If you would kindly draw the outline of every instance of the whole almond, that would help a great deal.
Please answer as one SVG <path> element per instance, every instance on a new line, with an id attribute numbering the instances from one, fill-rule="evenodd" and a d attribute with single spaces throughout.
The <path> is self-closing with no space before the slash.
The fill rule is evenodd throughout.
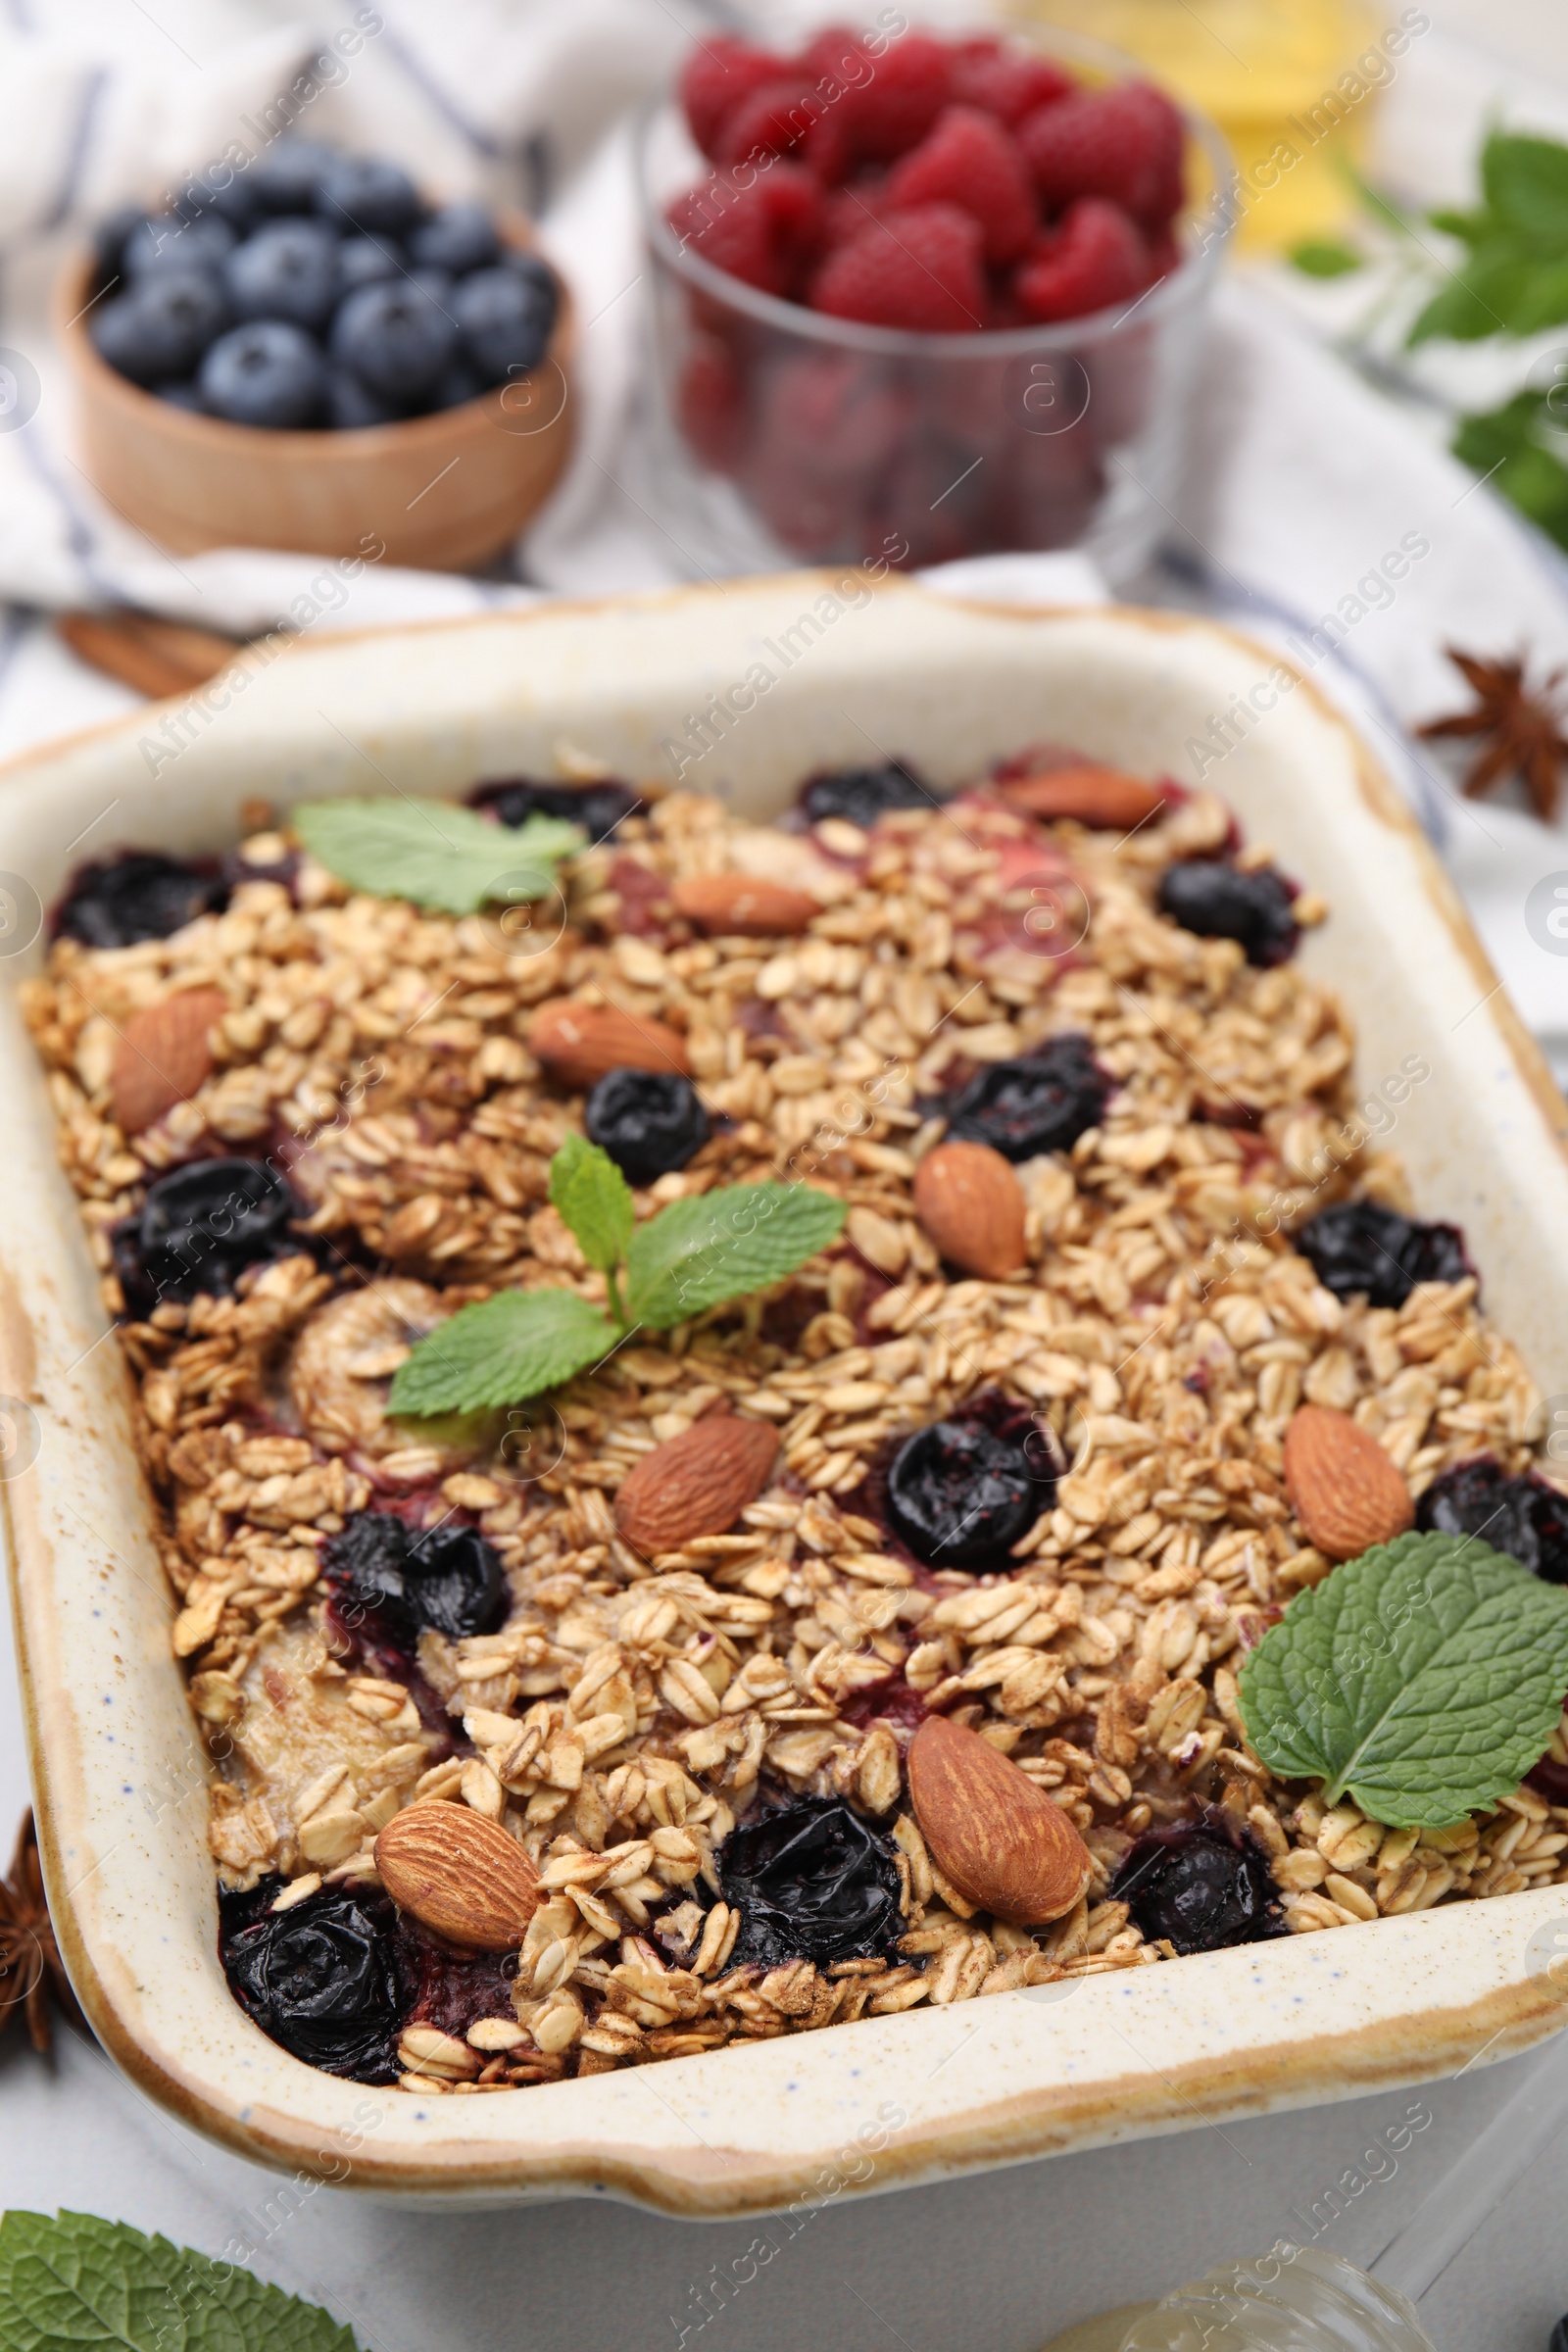
<path id="1" fill-rule="evenodd" d="M 374 1859 L 385 1888 L 399 1906 L 454 1943 L 481 1951 L 516 1950 L 540 1899 L 539 1874 L 532 1861 L 505 1831 L 466 1805 L 445 1800 L 416 1803 L 398 1813 L 375 1839 Z"/>
<path id="2" fill-rule="evenodd" d="M 907 1752 L 906 1767 L 914 1816 L 936 1866 L 961 1895 L 993 1916 L 1022 1928 L 1044 1925 L 1070 1912 L 1085 1890 L 1094 1870 L 1091 1854 L 1066 1813 L 1009 1759 L 983 1738 L 938 1714 L 922 1722 Z"/>
<path id="3" fill-rule="evenodd" d="M 774 882 L 735 872 L 691 878 L 675 883 L 670 897 L 678 912 L 707 932 L 726 935 L 762 937 L 799 934 L 821 909 L 820 903 L 809 895 Z"/>
<path id="4" fill-rule="evenodd" d="M 110 1085 L 114 1119 L 125 1136 L 140 1134 L 174 1103 L 191 1098 L 210 1074 L 214 1059 L 208 1032 L 227 1011 L 227 999 L 213 988 L 179 992 L 131 1014 L 122 1027 L 112 1064 Z"/>
<path id="5" fill-rule="evenodd" d="M 922 1227 L 943 1257 L 971 1274 L 990 1280 L 1004 1280 L 1026 1262 L 1024 1195 L 1011 1164 L 999 1152 L 987 1145 L 962 1140 L 940 1144 L 920 1160 L 913 1181 L 913 1202 Z"/>
<path id="6" fill-rule="evenodd" d="M 728 1413 L 700 1421 L 643 1457 L 620 1486 L 613 1508 L 620 1535 L 637 1551 L 647 1557 L 678 1549 L 694 1538 L 728 1533 L 741 1513 L 764 1490 L 778 1450 L 778 1433 L 767 1424 Z"/>
<path id="7" fill-rule="evenodd" d="M 554 999 L 543 1004 L 535 1013 L 527 1038 L 530 1050 L 553 1077 L 573 1087 L 587 1089 L 616 1068 L 624 1068 L 688 1075 L 689 1065 L 684 1040 L 673 1029 L 652 1017 L 634 1016 L 612 1006 L 588 1006 L 569 999 Z"/>
<path id="8" fill-rule="evenodd" d="M 1332 1560 L 1343 1561 L 1395 1539 L 1413 1525 L 1413 1505 L 1404 1478 L 1381 1445 L 1347 1414 L 1310 1403 L 1295 1412 L 1284 1442 L 1285 1482 L 1292 1505 L 1309 1544 Z"/>
<path id="9" fill-rule="evenodd" d="M 1012 808 L 1044 819 L 1071 818 L 1094 828 L 1124 830 L 1140 825 L 1169 801 L 1168 788 L 1148 784 L 1109 767 L 1087 762 L 1003 782 L 1000 791 Z"/>

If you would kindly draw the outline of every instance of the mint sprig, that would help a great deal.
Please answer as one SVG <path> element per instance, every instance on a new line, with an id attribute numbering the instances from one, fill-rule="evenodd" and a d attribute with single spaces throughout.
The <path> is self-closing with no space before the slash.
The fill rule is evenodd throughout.
<path id="1" fill-rule="evenodd" d="M 584 830 L 564 820 L 533 814 L 519 828 L 507 828 L 454 803 L 398 796 L 367 800 L 339 799 L 303 804 L 292 812 L 292 827 L 309 853 L 349 888 L 371 896 L 406 899 L 424 908 L 454 914 L 472 913 L 490 902 L 517 906 L 546 897 L 553 888 L 558 860 L 584 845 Z"/>
<path id="2" fill-rule="evenodd" d="M 665 1330 L 708 1308 L 780 1281 L 837 1239 L 846 1218 L 844 1202 L 803 1184 L 766 1183 L 734 1187 L 677 1200 L 639 1226 L 625 1178 L 604 1151 L 572 1135 L 553 1157 L 550 1173 L 550 1198 L 591 1265 L 608 1277 L 609 1312 L 565 1290 L 510 1291 L 460 1310 L 417 1344 L 394 1376 L 388 1407 L 396 1416 L 417 1418 L 505 1407 L 559 1385 L 608 1354 L 636 1329 Z"/>
<path id="3" fill-rule="evenodd" d="M 1540 1758 L 1557 1726 L 1568 1679 L 1568 1592 L 1548 1585 L 1475 1538 L 1433 1533 L 1407 1535 L 1347 1562 L 1320 1584 L 1298 1594 L 1241 1669 L 1240 1701 L 1249 1740 L 1266 1765 L 1282 1779 L 1321 1779 L 1328 1803 L 1349 1794 L 1368 1817 L 1396 1828 L 1445 1826 L 1496 1804 Z"/>
<path id="4" fill-rule="evenodd" d="M 118 2223 L 67 2211 L 52 2217 L 15 2210 L 0 2218 L 0 2343 L 9 2352 L 76 2352 L 86 2345 L 112 2352 L 356 2352 L 354 2335 L 322 2310 L 262 2281 L 240 2265 L 218 2262 Z"/>

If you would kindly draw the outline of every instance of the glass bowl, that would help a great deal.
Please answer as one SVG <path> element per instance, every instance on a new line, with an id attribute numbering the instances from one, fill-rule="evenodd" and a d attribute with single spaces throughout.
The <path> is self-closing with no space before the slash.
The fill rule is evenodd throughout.
<path id="1" fill-rule="evenodd" d="M 690 577 L 771 569 L 795 564 L 863 562 L 917 567 L 983 553 L 1082 548 L 1114 583 L 1132 576 L 1152 553 L 1177 486 L 1206 305 L 1234 215 L 1230 154 L 1214 126 L 1187 109 L 1189 203 L 1175 225 L 1181 264 L 1145 295 L 1077 320 L 967 334 L 913 333 L 838 318 L 760 291 L 710 265 L 668 226 L 664 208 L 710 171 L 672 101 L 649 109 L 638 129 L 638 176 L 651 277 L 647 360 L 636 418 L 639 494 Z M 1065 33 L 1040 45 L 1095 82 L 1137 76 L 1132 60 Z"/>

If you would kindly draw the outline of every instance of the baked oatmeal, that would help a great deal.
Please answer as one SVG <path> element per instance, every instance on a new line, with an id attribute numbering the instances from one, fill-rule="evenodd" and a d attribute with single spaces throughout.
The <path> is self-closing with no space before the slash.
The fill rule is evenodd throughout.
<path id="1" fill-rule="evenodd" d="M 1430 1070 L 1417 1050 L 1369 1087 L 1340 1004 L 1292 955 L 1328 908 L 1246 846 L 1221 802 L 1037 750 L 943 803 L 904 766 L 814 777 L 779 828 L 741 823 L 711 797 L 593 782 L 493 784 L 474 796 L 507 865 L 541 870 L 466 914 L 349 887 L 311 813 L 253 808 L 228 859 L 111 858 L 76 877 L 27 1004 L 108 1307 L 118 1321 L 175 1608 L 172 1638 L 208 1749 L 222 1957 L 238 2000 L 287 2051 L 328 2070 L 432 2096 L 503 2089 L 1516 1890 L 1568 1877 L 1568 1740 L 1461 1819 L 1393 1828 L 1308 1771 L 1277 1775 L 1247 1731 L 1242 1675 L 1295 1596 L 1335 1592 L 1336 1560 L 1478 1533 L 1551 1588 L 1568 1576 L 1568 1504 L 1535 1467 L 1542 1402 L 1512 1345 L 1487 1323 L 1458 1232 L 1420 1221 L 1384 1136 Z"/>

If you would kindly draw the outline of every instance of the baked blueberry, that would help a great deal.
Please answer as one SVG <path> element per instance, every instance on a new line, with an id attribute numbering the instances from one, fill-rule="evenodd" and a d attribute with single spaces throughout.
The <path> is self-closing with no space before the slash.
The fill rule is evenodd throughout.
<path id="1" fill-rule="evenodd" d="M 1568 1497 L 1532 1470 L 1512 1477 L 1493 1457 L 1483 1456 L 1459 1463 L 1439 1476 L 1425 1491 L 1416 1504 L 1416 1524 L 1420 1530 L 1475 1537 L 1550 1583 L 1568 1585 Z"/>
<path id="2" fill-rule="evenodd" d="M 1284 961 L 1294 951 L 1298 937 L 1291 893 L 1283 878 L 1272 867 L 1244 872 L 1226 859 L 1195 859 L 1170 865 L 1161 879 L 1156 899 L 1161 912 L 1198 937 L 1227 937 L 1243 944 L 1249 962 L 1264 967 Z"/>
<path id="3" fill-rule="evenodd" d="M 510 375 L 526 373 L 539 364 L 547 349 L 559 307 L 559 295 L 553 275 L 542 263 L 523 255 L 513 266 L 478 270 L 453 286 L 450 302 L 466 356 L 486 385 L 504 382 Z"/>
<path id="4" fill-rule="evenodd" d="M 474 806 L 493 808 L 501 824 L 518 828 L 534 813 L 560 818 L 582 826 L 591 846 L 613 836 L 619 825 L 644 806 L 632 788 L 615 780 L 577 786 L 514 778 L 482 783 L 470 797 Z"/>
<path id="5" fill-rule="evenodd" d="M 92 948 L 118 948 L 168 937 L 203 913 L 220 910 L 227 903 L 227 888 L 218 874 L 156 853 L 130 852 L 112 858 L 90 862 L 79 868 L 55 914 L 55 935 L 75 939 Z"/>
<path id="6" fill-rule="evenodd" d="M 162 1300 L 187 1301 L 199 1295 L 231 1295 L 238 1274 L 250 1265 L 287 1255 L 300 1247 L 288 1230 L 296 1205 L 283 1179 L 266 1163 L 235 1156 L 190 1162 L 160 1177 L 149 1188 L 141 1208 L 114 1229 L 114 1259 L 129 1308 L 143 1315 Z"/>
<path id="7" fill-rule="evenodd" d="M 1100 1120 L 1115 1081 L 1096 1063 L 1088 1038 L 1067 1032 L 1049 1040 L 1025 1055 L 987 1065 L 946 1104 L 949 1137 L 986 1144 L 1015 1163 L 1051 1151 L 1065 1151 Z"/>
<path id="8" fill-rule="evenodd" d="M 429 1629 L 455 1640 L 495 1630 L 507 1612 L 507 1587 L 502 1563 L 494 1547 L 473 1530 L 444 1527 L 423 1535 L 413 1534 L 396 1514 L 368 1511 L 351 1515 L 342 1532 L 323 1546 L 322 1557 L 328 1581 L 339 1591 L 345 1617 L 355 1608 L 369 1611 L 391 1639 L 412 1649 L 421 1632 Z"/>
<path id="9" fill-rule="evenodd" d="M 844 1959 L 881 1954 L 901 1929 L 901 1881 L 890 1842 L 842 1800 L 808 1799 L 777 1808 L 736 1828 L 720 1845 L 715 1858 L 723 1900 L 740 1909 L 742 1925 L 730 1957 L 733 1965 L 771 1965 L 802 1956 L 824 1968 Z"/>
<path id="10" fill-rule="evenodd" d="M 868 831 L 881 815 L 898 808 L 930 808 L 938 805 L 937 797 L 906 763 L 896 760 L 875 766 L 854 767 L 814 775 L 803 789 L 802 808 L 812 824 L 830 817 L 841 818 Z"/>
<path id="11" fill-rule="evenodd" d="M 234 249 L 223 266 L 223 284 L 236 318 L 279 320 L 314 332 L 323 328 L 338 299 L 338 241 L 323 223 L 304 218 L 270 221 Z"/>
<path id="12" fill-rule="evenodd" d="M 118 372 L 145 388 L 165 381 L 188 378 L 228 319 L 223 296 L 210 272 L 169 270 L 152 272 L 127 293 L 108 299 L 92 317 L 92 339 L 103 360 Z"/>
<path id="13" fill-rule="evenodd" d="M 648 1185 L 665 1173 L 684 1168 L 709 1138 L 710 1120 L 691 1083 L 682 1076 L 624 1068 L 612 1071 L 595 1085 L 586 1100 L 584 1124 L 589 1140 L 604 1149 L 632 1185 Z"/>
<path id="14" fill-rule="evenodd" d="M 1471 1272 L 1459 1230 L 1451 1225 L 1420 1222 L 1371 1200 L 1333 1204 L 1319 1213 L 1292 1237 L 1294 1248 L 1311 1261 L 1321 1283 L 1342 1300 L 1363 1292 L 1372 1307 L 1401 1306 L 1417 1282 L 1456 1282 Z"/>
<path id="15" fill-rule="evenodd" d="M 325 399 L 327 372 L 318 345 L 300 327 L 278 319 L 253 319 L 222 336 L 208 353 L 197 379 L 202 398 L 213 413 L 237 423 L 271 429 L 305 428 L 318 422 Z"/>
<path id="16" fill-rule="evenodd" d="M 894 1458 L 886 1480 L 887 1512 L 896 1533 L 916 1558 L 931 1566 L 972 1572 L 1008 1566 L 1010 1550 L 1052 1500 L 1055 1483 L 1042 1461 L 1037 1467 L 1022 1440 L 1000 1436 L 978 1422 L 948 1420 L 929 1425 L 906 1440 Z"/>
<path id="17" fill-rule="evenodd" d="M 364 286 L 395 279 L 403 275 L 406 266 L 403 256 L 391 241 L 365 234 L 346 237 L 336 249 L 339 295 L 347 295 Z"/>
<path id="18" fill-rule="evenodd" d="M 401 280 L 368 286 L 346 297 L 331 329 L 330 350 L 334 362 L 355 373 L 370 392 L 404 407 L 425 399 L 440 379 L 454 354 L 458 334 L 452 318 L 424 291 Z"/>
<path id="19" fill-rule="evenodd" d="M 285 216 L 313 213 L 323 174 L 338 160 L 336 151 L 318 142 L 292 137 L 275 143 L 246 173 L 246 183 L 255 204 L 264 214 Z"/>
<path id="20" fill-rule="evenodd" d="M 417 189 L 409 174 L 398 165 L 386 158 L 334 154 L 320 172 L 317 192 L 317 211 L 341 234 L 352 228 L 374 233 L 400 234 L 416 224 L 423 209 Z"/>
<path id="21" fill-rule="evenodd" d="M 499 238 L 489 213 L 479 204 L 459 201 L 440 209 L 412 231 L 409 240 L 410 257 L 416 266 L 439 268 L 455 277 L 489 266 L 496 261 L 500 251 Z"/>
<path id="22" fill-rule="evenodd" d="M 186 223 L 169 215 L 142 220 L 126 236 L 122 250 L 121 269 L 133 285 L 168 270 L 213 276 L 219 272 L 237 243 L 234 231 L 215 216 L 205 216 Z"/>
<path id="23" fill-rule="evenodd" d="M 414 1992 L 400 1966 L 396 1908 L 385 1894 L 328 1886 L 280 1913 L 270 1909 L 281 1883 L 271 1878 L 244 1894 L 221 1894 L 220 1901 L 220 1955 L 234 1998 L 261 2029 L 291 2055 L 327 2073 L 368 2083 L 393 2083 L 400 2072 L 395 2053 L 399 2030 Z"/>
<path id="24" fill-rule="evenodd" d="M 1110 1899 L 1128 1902 L 1131 1919 L 1150 1942 L 1167 1939 L 1181 1956 L 1271 1937 L 1287 1933 L 1266 1858 L 1246 1834 L 1234 1834 L 1221 1815 L 1207 1814 L 1201 1820 L 1152 1830 L 1137 1839 L 1111 1882 Z"/>

